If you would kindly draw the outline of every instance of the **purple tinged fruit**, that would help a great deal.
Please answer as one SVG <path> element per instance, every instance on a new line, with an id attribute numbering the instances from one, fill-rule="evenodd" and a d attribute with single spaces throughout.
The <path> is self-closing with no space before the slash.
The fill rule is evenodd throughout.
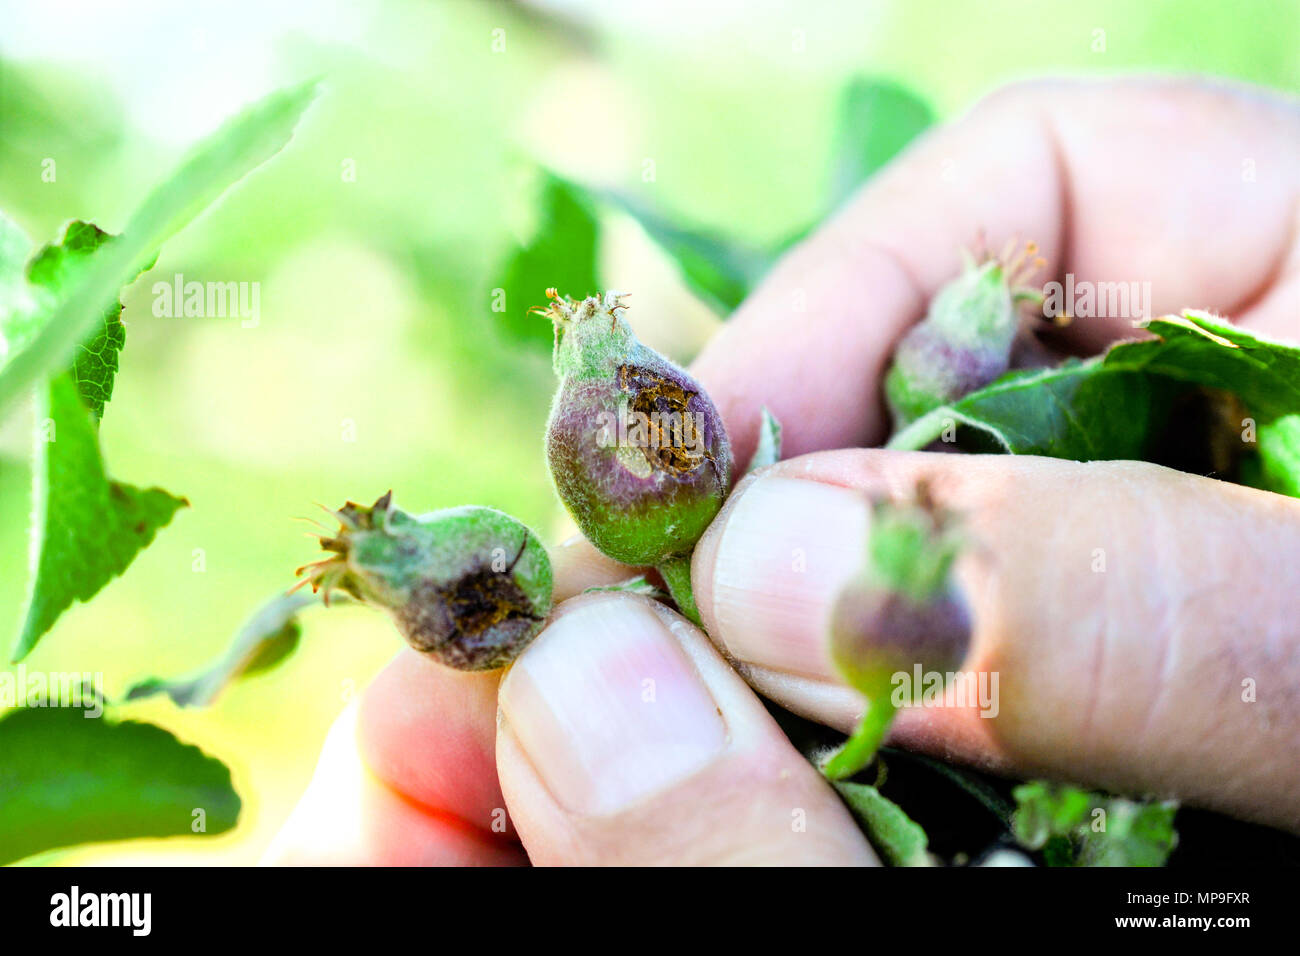
<path id="1" fill-rule="evenodd" d="M 859 726 L 841 750 L 835 753 L 822 768 L 832 780 L 850 776 L 871 761 L 891 722 L 896 704 L 893 697 L 896 685 L 894 675 L 911 673 L 918 664 L 923 672 L 947 674 L 959 670 L 969 650 L 972 625 L 968 607 L 952 578 L 952 566 L 961 545 L 951 516 L 933 503 L 924 484 L 917 488 L 916 501 L 900 503 L 884 500 L 874 502 L 863 569 L 837 595 L 829 616 L 829 646 L 831 658 L 847 682 L 865 696 L 868 705 Z"/>
<path id="2" fill-rule="evenodd" d="M 701 386 L 688 373 L 636 339 L 624 317 L 623 295 L 611 292 L 576 302 L 548 290 L 552 303 L 543 313 L 554 322 L 556 337 L 554 362 L 559 381 L 546 434 L 547 457 L 557 493 L 586 537 L 605 554 L 625 564 L 658 567 L 677 556 L 688 555 L 721 506 L 730 486 L 733 461 L 730 445 L 717 410 Z"/>
<path id="3" fill-rule="evenodd" d="M 1032 242 L 1016 259 L 1003 263 L 1009 252 L 1000 258 L 990 258 L 978 263 L 968 258 L 961 275 L 941 288 L 931 301 L 925 319 L 910 329 L 896 347 L 892 363 L 884 378 L 884 390 L 896 431 L 935 408 L 954 401 L 989 384 L 1009 370 L 1019 324 L 1017 304 L 1021 299 L 1041 299 L 1041 294 L 1020 284 L 1044 264 Z"/>
<path id="4" fill-rule="evenodd" d="M 539 632 L 552 605 L 552 570 L 548 555 L 537 536 L 509 515 L 487 507 L 465 506 L 414 516 L 394 507 L 390 492 L 368 507 L 350 502 L 334 514 L 342 524 L 337 534 L 321 538 L 321 546 L 331 557 L 299 569 L 314 590 L 323 589 L 326 604 L 335 588 L 360 601 L 388 610 L 410 646 L 446 665 L 461 670 L 490 670 L 509 664 Z"/>

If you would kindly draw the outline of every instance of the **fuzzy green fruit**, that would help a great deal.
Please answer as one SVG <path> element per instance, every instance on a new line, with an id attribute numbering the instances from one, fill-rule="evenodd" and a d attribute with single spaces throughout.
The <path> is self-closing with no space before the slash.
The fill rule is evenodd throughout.
<path id="1" fill-rule="evenodd" d="M 303 569 L 314 591 L 323 587 L 327 604 L 331 590 L 336 588 L 363 602 L 388 610 L 410 646 L 451 667 L 463 670 L 490 670 L 509 664 L 539 632 L 552 605 L 552 570 L 548 555 L 537 536 L 509 515 L 487 507 L 465 506 L 413 516 L 395 507 L 389 492 L 368 508 L 351 502 L 335 513 L 342 525 L 337 535 L 322 539 L 322 548 L 334 556 Z"/>
<path id="2" fill-rule="evenodd" d="M 873 503 L 867 560 L 861 572 L 843 587 L 833 603 L 830 618 L 830 646 L 832 659 L 848 682 L 863 691 L 889 684 L 891 676 L 919 665 L 926 671 L 951 672 L 960 666 L 969 648 L 971 623 L 967 607 L 951 580 L 951 568 L 959 544 L 950 517 L 936 508 L 922 488 L 917 501 L 901 504 L 885 501 Z"/>
<path id="3" fill-rule="evenodd" d="M 940 289 L 931 302 L 925 319 L 909 330 L 895 349 L 893 362 L 884 379 L 885 396 L 898 430 L 936 407 L 955 401 L 993 381 L 1008 370 L 1019 321 L 1016 305 L 1021 298 L 1034 298 L 1038 294 L 1017 284 L 1042 263 L 1042 259 L 1025 260 L 1037 251 L 1031 242 L 1021 256 L 1007 265 L 995 257 L 978 264 L 968 258 L 960 276 Z"/>
<path id="4" fill-rule="evenodd" d="M 719 510 L 730 487 L 733 457 L 721 418 L 705 391 L 689 374 L 637 340 L 624 317 L 623 297 L 613 292 L 576 302 L 548 290 L 553 303 L 544 313 L 555 325 L 554 368 L 560 380 L 551 411 L 546 437 L 548 463 L 559 496 L 585 536 L 606 555 L 626 564 L 658 567 L 676 557 L 688 554 Z"/>
<path id="5" fill-rule="evenodd" d="M 892 721 L 895 703 L 892 699 L 895 674 L 910 674 L 917 665 L 924 672 L 950 673 L 959 669 L 970 647 L 971 621 L 968 607 L 952 580 L 951 567 L 960 545 L 950 516 L 935 506 L 924 486 L 919 487 L 916 502 L 900 503 L 878 501 L 873 504 L 865 567 L 838 594 L 829 613 L 829 654 L 845 681 L 865 696 L 868 705 L 859 725 L 846 744 L 827 761 L 823 769 L 832 780 L 849 777 L 872 759 Z"/>

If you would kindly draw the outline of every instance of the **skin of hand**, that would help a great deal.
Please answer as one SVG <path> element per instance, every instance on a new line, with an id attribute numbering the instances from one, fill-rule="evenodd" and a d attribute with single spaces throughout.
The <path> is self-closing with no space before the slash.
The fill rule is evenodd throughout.
<path id="1" fill-rule="evenodd" d="M 967 668 L 999 675 L 997 716 L 949 706 L 902 710 L 890 742 L 999 772 L 1170 797 L 1300 833 L 1300 501 L 1144 464 L 874 451 L 888 429 L 879 383 L 894 343 L 958 266 L 958 250 L 982 236 L 1035 238 L 1051 275 L 1096 281 L 1151 281 L 1154 315 L 1190 306 L 1219 312 L 1267 335 L 1300 339 L 1300 106 L 1262 91 L 1195 80 L 1133 78 L 1108 82 L 1040 81 L 1005 88 L 909 147 L 823 228 L 786 256 L 693 365 L 723 415 L 741 463 L 751 455 L 764 403 L 782 420 L 787 460 L 741 482 L 695 552 L 692 581 L 709 636 L 643 597 L 579 592 L 628 575 L 580 541 L 556 548 L 557 598 L 570 598 L 505 676 L 454 673 L 404 649 L 331 730 L 310 788 L 266 855 L 267 862 L 357 864 L 871 864 L 877 860 L 831 789 L 785 739 L 748 685 L 796 712 L 848 731 L 863 702 L 839 681 L 825 654 L 824 617 L 838 586 L 858 567 L 869 522 L 865 492 L 906 497 L 923 476 L 941 504 L 960 512 L 977 547 L 963 552 L 955 573 L 976 621 Z M 1091 353 L 1131 331 L 1124 320 L 1088 319 L 1062 330 L 1061 350 Z"/>

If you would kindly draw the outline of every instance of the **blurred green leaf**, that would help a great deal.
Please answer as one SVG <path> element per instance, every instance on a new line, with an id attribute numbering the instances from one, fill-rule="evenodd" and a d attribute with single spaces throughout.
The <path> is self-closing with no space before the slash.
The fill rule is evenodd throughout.
<path id="1" fill-rule="evenodd" d="M 1113 797 L 1106 804 L 1105 830 L 1086 829 L 1082 836 L 1077 865 L 1105 867 L 1163 867 L 1179 841 L 1173 824 L 1179 804 L 1173 801 L 1136 801 Z"/>
<path id="2" fill-rule="evenodd" d="M 908 817 L 899 806 L 885 797 L 874 786 L 844 781 L 834 781 L 834 786 L 861 824 L 870 841 L 886 862 L 893 866 L 930 866 L 931 862 L 927 849 L 928 839 L 924 829 Z"/>
<path id="3" fill-rule="evenodd" d="M 217 834 L 233 828 L 242 804 L 232 785 L 229 769 L 194 746 L 184 744 L 164 728 L 137 722 L 114 723 L 77 708 L 17 708 L 0 719 L 0 865 L 51 849 L 85 843 L 194 833 Z"/>
<path id="4" fill-rule="evenodd" d="M 272 669 L 288 657 L 298 646 L 302 631 L 297 615 L 303 608 L 319 601 L 316 595 L 297 592 L 278 595 L 266 603 L 247 621 L 236 635 L 225 655 L 211 667 L 195 677 L 175 680 L 151 678 L 132 687 L 127 694 L 127 700 L 135 700 L 165 693 L 179 706 L 206 706 L 212 703 L 223 689 L 236 680 Z"/>
<path id="5" fill-rule="evenodd" d="M 11 657 L 15 662 L 26 656 L 73 600 L 87 601 L 109 581 L 122 572 L 186 501 L 157 488 L 141 489 L 108 479 L 100 454 L 96 426 L 69 371 L 52 378 L 36 412 L 37 429 L 41 434 L 34 451 L 33 554 L 37 555 L 35 571 L 30 583 L 24 623 Z"/>
<path id="6" fill-rule="evenodd" d="M 38 196 L 54 185 L 58 195 L 53 204 L 70 203 L 63 208 L 81 208 L 93 196 L 95 185 L 92 177 L 78 175 L 44 178 L 68 159 L 75 170 L 81 158 L 113 156 L 131 131 L 111 86 L 87 71 L 66 69 L 43 57 L 23 57 L 20 61 L 0 59 L 0 142 L 0 182 L 15 185 L 31 176 L 33 170 L 40 169 L 42 189 L 27 190 L 22 201 L 25 212 L 43 204 Z"/>
<path id="7" fill-rule="evenodd" d="M 1109 797 L 1070 786 L 1038 781 L 1017 786 L 1012 793 L 1018 806 L 1012 817 L 1012 834 L 1021 845 L 1032 850 L 1042 850 L 1049 866 L 1163 866 L 1178 842 L 1173 824 L 1178 804 L 1172 801 L 1136 801 L 1118 797 Z"/>
<path id="8" fill-rule="evenodd" d="M 113 240 L 112 236 L 90 223 L 75 220 L 67 225 L 60 242 L 48 244 L 27 264 L 27 276 L 38 304 L 37 309 L 54 306 L 63 291 L 86 269 L 96 250 Z M 125 342 L 125 328 L 121 321 L 122 303 L 114 298 L 103 314 L 100 326 L 89 339 L 76 349 L 73 369 L 79 392 L 87 406 L 98 420 L 111 396 L 118 365 L 118 356 Z"/>
<path id="9" fill-rule="evenodd" d="M 1069 835 L 1078 827 L 1086 823 L 1088 813 L 1093 804 L 1093 795 L 1073 787 L 1059 787 L 1041 780 L 1021 785 L 1012 792 L 1018 806 L 1012 817 L 1013 834 L 1019 843 L 1029 849 L 1041 849 L 1053 835 Z"/>
<path id="10" fill-rule="evenodd" d="M 21 229 L 0 210 L 0 363 L 15 346 L 11 341 L 6 326 L 7 316 L 26 313 L 31 309 L 32 299 L 25 272 L 25 265 L 31 250 L 31 241 Z"/>
<path id="11" fill-rule="evenodd" d="M 39 324 L 24 348 L 7 356 L 0 365 L 0 412 L 48 375 L 72 361 L 76 347 L 89 339 L 121 288 L 139 274 L 163 241 L 189 222 L 233 184 L 285 146 L 304 110 L 316 95 L 316 81 L 275 92 L 241 113 L 200 144 L 170 179 L 154 190 L 132 217 L 120 237 L 92 259 L 92 263 L 50 308 L 42 309 Z"/>
<path id="12" fill-rule="evenodd" d="M 622 191 L 590 189 L 584 192 L 630 215 L 675 263 L 689 288 L 723 318 L 731 314 L 773 265 L 779 255 L 816 227 L 811 225 L 771 249 L 757 247 L 730 236 L 686 226 L 641 200 Z M 858 79 L 852 82 L 843 95 L 833 161 L 833 197 L 835 206 L 935 120 L 928 106 L 905 88 L 889 82 Z M 575 191 L 583 188 L 570 183 Z"/>
<path id="13" fill-rule="evenodd" d="M 778 462 L 781 456 L 781 444 L 782 428 L 778 420 L 771 413 L 765 405 L 761 409 L 761 414 L 758 444 L 748 466 L 747 473 Z"/>
<path id="14" fill-rule="evenodd" d="M 890 81 L 858 78 L 851 82 L 842 95 L 833 154 L 831 205 L 835 208 L 916 137 L 935 121 L 934 114 L 926 103 L 906 88 Z"/>
<path id="15" fill-rule="evenodd" d="M 500 273 L 503 277 L 500 289 L 504 295 L 499 318 L 500 327 L 508 339 L 548 355 L 552 351 L 554 333 L 550 322 L 529 312 L 530 308 L 546 304 L 546 289 L 554 287 L 562 294 L 580 298 L 601 292 L 597 271 L 599 229 L 595 213 L 587 196 L 579 188 L 547 173 L 540 194 L 540 211 L 537 230 L 530 243 L 515 248 L 509 255 Z"/>
<path id="16" fill-rule="evenodd" d="M 738 306 L 772 265 L 774 257 L 766 251 L 722 235 L 678 225 L 645 203 L 627 194 L 614 191 L 595 191 L 591 194 L 609 203 L 634 218 L 651 239 L 658 244 L 676 265 L 690 289 L 721 316 L 726 317 Z"/>

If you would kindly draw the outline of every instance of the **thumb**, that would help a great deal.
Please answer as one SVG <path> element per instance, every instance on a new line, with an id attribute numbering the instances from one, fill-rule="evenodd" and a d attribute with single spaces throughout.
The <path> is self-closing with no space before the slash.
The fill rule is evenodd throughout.
<path id="1" fill-rule="evenodd" d="M 729 669 L 703 635 L 681 617 L 642 597 L 595 593 L 564 602 L 541 633 L 512 666 L 500 687 L 497 763 L 503 794 L 530 859 L 537 865 L 874 864 L 877 859 L 840 800 L 821 774 L 797 752 L 749 688 Z"/>
<path id="2" fill-rule="evenodd" d="M 970 542 L 955 569 L 975 621 L 966 670 L 976 672 L 995 700 L 904 709 L 892 738 L 903 745 L 1010 774 L 1059 777 L 1120 791 L 1163 794 L 1258 821 L 1300 830 L 1300 709 L 1300 501 L 1136 462 L 1081 463 L 1041 458 L 854 450 L 814 454 L 780 464 L 739 486 L 695 553 L 693 574 L 696 597 L 710 635 L 756 688 L 797 712 L 847 730 L 862 710 L 861 699 L 841 683 L 826 651 L 826 615 L 839 586 L 860 567 L 868 532 L 867 494 L 908 497 L 923 478 L 940 504 L 957 512 Z"/>

